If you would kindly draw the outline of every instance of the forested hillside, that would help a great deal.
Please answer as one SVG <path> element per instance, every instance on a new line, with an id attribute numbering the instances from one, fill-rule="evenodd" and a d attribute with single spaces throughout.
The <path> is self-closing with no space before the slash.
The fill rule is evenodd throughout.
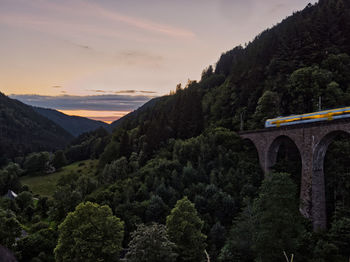
<path id="1" fill-rule="evenodd" d="M 106 123 L 99 121 L 94 120 L 83 117 L 75 116 L 70 116 L 62 113 L 56 110 L 44 108 L 34 107 L 34 110 L 41 115 L 51 120 L 71 134 L 76 137 L 84 133 L 88 132 L 93 131 L 101 127 L 105 128 L 106 130 L 110 130 L 110 126 Z"/>
<path id="2" fill-rule="evenodd" d="M 24 104 L 16 100 L 11 99 L 0 92 L 0 166 L 8 160 L 18 156 L 23 156 L 31 152 L 46 150 L 53 150 L 64 147 L 66 145 L 72 140 L 73 136 L 56 124 L 48 119 L 35 112 L 32 107 Z"/>
<path id="3" fill-rule="evenodd" d="M 126 261 L 208 261 L 277 262 L 294 256 L 294 261 L 325 262 L 349 261 L 350 253 L 350 137 L 341 137 L 330 145 L 326 155 L 325 166 L 328 218 L 328 229 L 313 233 L 310 221 L 299 214 L 300 160 L 295 149 L 283 145 L 272 173 L 265 177 L 260 169 L 256 150 L 253 145 L 241 139 L 236 132 L 240 130 L 263 128 L 264 119 L 280 115 L 309 112 L 319 109 L 318 100 L 322 97 L 322 109 L 350 105 L 350 2 L 343 0 L 324 0 L 292 15 L 274 27 L 263 32 L 245 47 L 236 47 L 222 55 L 215 66 L 210 66 L 204 70 L 200 81 L 189 81 L 185 87 L 177 86 L 175 93 L 151 101 L 143 107 L 115 123 L 112 136 L 100 130 L 80 136 L 68 149 L 55 154 L 67 162 L 93 158 L 99 160 L 95 175 L 82 174 L 81 168 L 61 177 L 51 200 L 41 196 L 35 206 L 32 195 L 25 186 L 15 200 L 1 201 L 0 221 L 12 221 L 11 230 L 5 234 L 7 247 L 13 250 L 21 261 L 74 261 L 119 261 L 121 257 Z M 1 171 L 14 184 L 23 173 L 30 174 L 26 167 L 10 164 Z M 29 234 L 16 242 L 18 231 L 24 224 Z M 9 210 L 7 216 L 1 209 Z"/>
<path id="4" fill-rule="evenodd" d="M 203 71 L 201 82 L 190 82 L 185 90 L 178 88 L 175 95 L 164 98 L 156 103 L 152 108 L 125 122 L 125 129 L 131 129 L 139 125 L 145 130 L 157 128 L 157 124 L 168 127 L 167 137 L 177 137 L 181 138 L 193 136 L 193 128 L 201 130 L 206 127 L 213 126 L 221 126 L 239 131 L 241 115 L 243 116 L 245 129 L 262 128 L 265 119 L 278 115 L 284 115 L 317 111 L 319 98 L 322 97 L 322 108 L 333 108 L 350 104 L 349 90 L 350 74 L 350 41 L 349 32 L 350 28 L 349 1 L 336 1 L 322 1 L 317 5 L 309 5 L 302 11 L 295 13 L 276 26 L 263 32 L 245 47 L 239 46 L 221 55 L 214 69 L 211 65 Z"/>

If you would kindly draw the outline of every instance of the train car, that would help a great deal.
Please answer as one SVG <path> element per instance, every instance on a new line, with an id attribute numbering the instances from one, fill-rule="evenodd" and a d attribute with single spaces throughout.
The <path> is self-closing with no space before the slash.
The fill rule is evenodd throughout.
<path id="1" fill-rule="evenodd" d="M 345 108 L 340 108 L 328 110 L 321 111 L 310 113 L 297 115 L 293 115 L 285 117 L 279 117 L 272 119 L 270 119 L 266 120 L 265 124 L 265 128 L 276 127 L 291 125 L 304 123 L 308 123 L 322 121 L 327 121 L 335 119 L 348 118 L 350 117 L 350 107 L 343 107 Z"/>

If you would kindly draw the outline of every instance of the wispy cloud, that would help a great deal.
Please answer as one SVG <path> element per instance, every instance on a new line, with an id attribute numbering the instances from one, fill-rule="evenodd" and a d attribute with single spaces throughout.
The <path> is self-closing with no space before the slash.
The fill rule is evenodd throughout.
<path id="1" fill-rule="evenodd" d="M 86 45 L 77 44 L 78 47 L 85 49 L 90 49 L 92 48 Z"/>
<path id="2" fill-rule="evenodd" d="M 105 93 L 108 91 L 97 89 L 98 90 L 91 89 L 93 90 L 86 90 L 89 91 L 97 93 Z"/>
<path id="3" fill-rule="evenodd" d="M 52 88 L 61 88 L 63 87 L 59 85 L 56 85 L 52 86 Z"/>
<path id="4" fill-rule="evenodd" d="M 154 94 L 157 92 L 152 91 L 143 90 L 138 92 L 142 93 Z"/>
<path id="5" fill-rule="evenodd" d="M 34 106 L 64 110 L 76 110 L 113 111 L 131 111 L 136 109 L 148 101 L 152 98 L 152 96 L 138 95 L 140 96 L 122 95 L 103 95 L 81 96 L 73 96 L 69 95 L 53 96 L 31 95 L 10 95 L 11 98 L 19 100 L 24 103 Z"/>
<path id="6" fill-rule="evenodd" d="M 89 91 L 97 93 L 106 93 L 123 94 L 134 94 L 138 93 L 143 94 L 154 94 L 158 93 L 154 91 L 142 90 L 137 90 L 133 89 L 125 90 L 120 90 L 112 92 L 104 90 L 96 89 L 98 90 L 92 89 L 88 89 L 85 91 Z"/>
<path id="7" fill-rule="evenodd" d="M 124 64 L 131 65 L 145 65 L 160 66 L 163 61 L 164 61 L 164 57 L 160 55 L 150 53 L 150 52 L 135 50 L 132 50 L 128 51 L 123 51 L 117 54 L 117 55 L 116 59 Z"/>
<path id="8" fill-rule="evenodd" d="M 129 93 L 130 94 L 135 93 L 138 91 L 136 90 L 122 90 L 114 92 L 116 94 L 125 94 Z"/>
<path id="9" fill-rule="evenodd" d="M 128 36 L 117 31 L 116 25 L 127 26 L 131 28 L 145 32 L 176 38 L 195 38 L 194 32 L 184 28 L 150 20 L 123 14 L 112 9 L 108 9 L 95 2 L 76 0 L 57 2 L 46 0 L 36 0 L 38 1 L 24 2 L 26 6 L 30 6 L 37 10 L 41 11 L 39 16 L 35 11 L 32 15 L 18 11 L 9 13 L 9 10 L 0 13 L 1 21 L 14 25 L 31 26 L 40 26 L 40 29 L 48 30 L 53 27 L 62 27 L 70 30 L 94 33 L 98 35 L 127 37 Z M 66 19 L 57 19 L 57 14 L 63 15 Z M 89 49 L 89 45 L 80 45 L 81 48 Z M 94 26 L 98 20 L 99 26 Z"/>
<path id="10" fill-rule="evenodd" d="M 14 26 L 19 26 L 29 28 L 38 31 L 51 34 L 54 31 L 61 34 L 65 35 L 84 34 L 88 34 L 96 36 L 109 37 L 123 37 L 123 34 L 116 31 L 111 28 L 105 27 L 100 27 L 95 25 L 89 24 L 80 23 L 76 21 L 63 21 L 59 19 L 46 17 L 39 17 L 31 15 L 25 14 L 10 14 L 0 13 L 0 22 L 8 24 Z"/>
<path id="11" fill-rule="evenodd" d="M 95 12 L 97 11 L 100 15 L 113 21 L 116 21 L 124 23 L 134 27 L 156 33 L 164 34 L 172 37 L 191 38 L 195 37 L 195 35 L 192 31 L 185 29 L 164 24 L 148 20 L 125 15 L 117 12 L 113 12 L 102 7 L 94 4 L 90 4 L 92 10 Z"/>

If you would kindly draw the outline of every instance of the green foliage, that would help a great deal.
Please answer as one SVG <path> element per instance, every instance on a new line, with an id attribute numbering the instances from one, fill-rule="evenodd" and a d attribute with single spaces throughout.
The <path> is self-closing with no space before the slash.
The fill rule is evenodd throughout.
<path id="1" fill-rule="evenodd" d="M 72 174 L 79 174 L 79 176 L 83 176 L 94 177 L 97 167 L 97 160 L 88 160 L 84 161 L 76 162 L 67 166 L 63 167 L 58 171 L 51 174 L 44 175 L 40 176 L 32 176 L 30 175 L 26 176 L 22 176 L 19 181 L 24 185 L 28 186 L 31 191 L 35 194 L 45 197 L 51 198 L 54 194 L 57 188 L 57 184 L 61 177 Z"/>
<path id="2" fill-rule="evenodd" d="M 52 165 L 57 169 L 59 169 L 67 164 L 67 160 L 65 155 L 64 152 L 65 151 L 59 150 L 57 151 L 56 152 L 52 161 Z"/>
<path id="3" fill-rule="evenodd" d="M 23 261 L 29 261 L 32 259 L 39 258 L 44 255 L 45 261 L 54 261 L 53 251 L 56 245 L 57 239 L 57 233 L 55 230 L 48 228 L 43 228 L 34 233 L 20 239 L 17 243 L 16 249 L 17 249 L 19 254 L 19 258 Z"/>
<path id="4" fill-rule="evenodd" d="M 164 203 L 163 199 L 157 195 L 153 195 L 150 199 L 149 204 L 145 213 L 146 221 L 161 222 L 165 222 L 163 220 L 168 212 L 169 210 L 168 206 Z"/>
<path id="5" fill-rule="evenodd" d="M 91 158 L 99 158 L 97 174 L 95 166 L 80 167 L 76 164 L 62 168 L 61 172 L 39 178 L 31 177 L 22 178 L 34 192 L 53 197 L 53 201 L 40 199 L 33 210 L 32 204 L 19 208 L 15 201 L 1 200 L 1 207 L 16 211 L 17 218 L 28 227 L 31 235 L 21 247 L 35 262 L 52 256 L 48 247 L 30 248 L 39 239 L 38 232 L 48 228 L 40 220 L 48 220 L 50 225 L 60 223 L 80 202 L 89 200 L 110 207 L 114 215 L 125 221 L 125 237 L 122 245 L 126 247 L 137 224 L 152 222 L 165 222 L 170 207 L 174 206 L 177 200 L 187 196 L 189 200 L 183 199 L 168 217 L 174 226 L 168 228 L 170 239 L 177 244 L 178 261 L 202 261 L 206 244 L 211 261 L 217 261 L 218 253 L 221 261 L 283 261 L 283 249 L 288 254 L 295 253 L 296 260 L 305 261 L 345 261 L 348 248 L 348 216 L 334 209 L 337 201 L 344 211 L 350 208 L 348 144 L 346 139 L 330 145 L 326 161 L 326 190 L 330 232 L 322 234 L 313 234 L 309 226 L 303 227 L 298 211 L 297 186 L 290 181 L 300 181 L 298 159 L 287 156 L 290 148 L 288 144 L 281 146 L 275 171 L 292 173 L 290 177 L 284 174 L 271 174 L 260 188 L 262 177 L 255 148 L 241 139 L 234 131 L 240 128 L 253 129 L 263 127 L 263 121 L 269 117 L 314 111 L 318 108 L 318 97 L 322 96 L 322 109 L 350 104 L 350 2 L 341 0 L 324 0 L 317 4 L 308 6 L 269 30 L 264 31 L 244 47 L 239 46 L 221 56 L 215 68 L 204 69 L 200 82 L 189 81 L 185 88 L 178 86 L 175 94 L 153 99 L 140 108 L 113 124 L 115 130 L 111 136 L 101 129 L 78 137 L 64 152 L 69 162 Z M 13 149 L 11 139 L 0 133 L 0 149 L 0 164 L 5 163 L 14 150 L 23 154 L 15 144 Z M 93 248 L 85 248 L 90 241 L 83 242 L 79 237 L 71 237 L 69 241 L 79 240 L 84 246 L 85 255 L 100 254 L 95 248 L 103 248 L 100 241 L 96 243 L 91 241 Z M 10 184 L 18 185 L 16 176 L 9 176 L 7 171 L 2 170 L 0 179 L 5 193 Z M 7 110 L 3 110 L 0 102 L 0 120 L 1 124 L 17 119 Z M 90 223 L 79 223 L 71 228 L 77 235 L 90 229 Z M 5 128 L 6 135 L 13 131 Z M 16 159 L 16 163 L 23 163 L 22 159 Z M 209 236 L 205 244 L 204 234 Z M 225 234 L 230 227 L 230 234 Z M 70 251 L 75 249 L 60 249 Z"/>
<path id="6" fill-rule="evenodd" d="M 103 167 L 108 163 L 117 158 L 118 155 L 119 157 L 119 143 L 115 142 L 116 141 L 111 141 L 106 147 L 100 157 L 100 161 L 99 166 L 102 167 Z"/>
<path id="7" fill-rule="evenodd" d="M 62 128 L 46 118 L 36 113 L 32 107 L 24 104 L 17 100 L 11 99 L 0 92 L 0 163 L 0 167 L 6 164 L 7 160 L 10 160 L 18 156 L 24 156 L 31 152 L 35 152 L 45 150 L 53 150 L 64 147 L 73 137 Z"/>
<path id="8" fill-rule="evenodd" d="M 275 117 L 280 115 L 280 99 L 278 93 L 270 91 L 265 91 L 261 97 L 259 98 L 255 112 L 253 117 L 256 118 L 256 121 L 262 121 L 263 124 L 267 119 Z"/>
<path id="9" fill-rule="evenodd" d="M 14 248 L 16 238 L 18 238 L 21 234 L 21 227 L 16 217 L 12 212 L 8 210 L 4 210 L 0 208 L 0 244 L 10 249 Z"/>
<path id="10" fill-rule="evenodd" d="M 118 261 L 124 232 L 123 230 L 124 224 L 121 220 L 113 215 L 111 209 L 107 206 L 102 206 L 89 202 L 78 204 L 74 212 L 69 213 L 58 229 L 59 236 L 57 245 L 54 251 L 56 261 Z"/>
<path id="11" fill-rule="evenodd" d="M 303 223 L 303 219 L 298 210 L 298 201 L 296 201 L 296 186 L 287 173 L 270 173 L 264 180 L 259 190 L 259 195 L 254 201 L 253 206 L 248 202 L 242 212 L 235 220 L 228 240 L 221 252 L 220 257 L 220 261 L 242 261 L 246 262 L 255 261 L 281 261 L 284 251 L 288 254 L 298 254 L 301 243 L 301 238 L 306 232 Z"/>
<path id="12" fill-rule="evenodd" d="M 172 262 L 176 261 L 177 254 L 175 253 L 176 245 L 172 242 L 169 239 L 166 228 L 164 225 L 154 223 L 148 226 L 142 224 L 137 226 L 137 230 L 132 233 L 131 236 L 132 238 L 129 244 L 128 252 L 126 255 L 126 261 L 131 262 L 164 262 L 162 261 Z"/>
<path id="13" fill-rule="evenodd" d="M 217 258 L 219 254 L 225 243 L 226 237 L 226 230 L 224 226 L 222 226 L 220 222 L 216 222 L 211 228 L 208 237 L 208 244 L 209 254 L 212 259 Z"/>
<path id="14" fill-rule="evenodd" d="M 203 225 L 203 221 L 199 218 L 196 210 L 194 204 L 189 201 L 187 197 L 185 197 L 178 201 L 175 206 L 171 211 L 170 215 L 166 218 L 166 224 L 168 231 L 169 236 L 172 241 L 177 245 L 177 249 L 179 256 L 179 261 L 200 261 L 204 259 L 204 250 L 206 246 L 205 242 L 206 236 L 201 232 Z"/>
<path id="15" fill-rule="evenodd" d="M 234 221 L 228 240 L 222 250 L 219 257 L 220 261 L 240 261 L 244 262 L 261 261 L 281 261 L 284 251 L 288 254 L 298 254 L 297 257 L 301 258 L 300 252 L 302 243 L 302 238 L 306 233 L 303 223 L 303 219 L 298 210 L 298 201 L 296 201 L 296 186 L 287 173 L 270 173 L 264 180 L 259 190 L 259 195 L 254 201 L 253 205 L 247 202 L 246 206 L 240 214 Z"/>
<path id="16" fill-rule="evenodd" d="M 91 174 L 85 173 L 81 174 L 78 172 L 72 173 L 63 174 L 59 179 L 56 186 L 56 189 L 53 195 L 53 208 L 50 213 L 53 218 L 61 222 L 68 212 L 73 211 L 78 204 L 83 201 L 86 196 L 96 189 L 97 185 L 97 181 Z"/>
<path id="17" fill-rule="evenodd" d="M 301 215 L 298 210 L 298 201 L 296 201 L 296 186 L 290 178 L 288 174 L 282 173 L 270 173 L 264 180 L 260 189 L 258 198 L 254 202 L 254 211 L 256 218 L 256 226 L 254 236 L 254 250 L 259 261 L 281 261 L 281 255 L 284 251 L 288 254 L 295 254 L 298 249 L 298 239 L 304 232 Z"/>
<path id="18" fill-rule="evenodd" d="M 46 216 L 47 218 L 47 213 L 49 210 L 49 202 L 47 197 L 39 197 L 38 202 L 37 200 L 36 210 L 39 214 L 40 216 L 45 218 Z"/>
<path id="19" fill-rule="evenodd" d="M 41 152 L 39 153 L 33 153 L 27 156 L 24 163 L 24 168 L 28 174 L 31 174 L 39 172 L 44 173 L 48 168 L 49 160 L 50 156 L 48 152 Z"/>
<path id="20" fill-rule="evenodd" d="M 69 147 L 65 150 L 65 154 L 67 159 L 69 163 L 90 159 L 94 159 L 99 158 L 105 149 L 106 145 L 110 142 L 110 137 L 108 133 L 104 128 L 100 127 L 94 131 L 84 133 L 80 135 L 72 141 Z"/>
<path id="21" fill-rule="evenodd" d="M 202 71 L 201 80 L 203 80 L 209 78 L 213 75 L 213 70 L 214 72 L 212 65 L 210 65 L 210 66 Z"/>
<path id="22" fill-rule="evenodd" d="M 22 175 L 23 171 L 18 164 L 10 163 L 7 166 L 2 169 L 0 169 L 0 196 L 2 196 L 8 192 L 8 190 L 13 190 L 11 191 L 18 192 L 21 188 L 21 184 L 19 178 Z"/>
<path id="23" fill-rule="evenodd" d="M 102 182 L 108 184 L 108 183 L 112 183 L 118 180 L 126 178 L 128 170 L 128 161 L 126 157 L 122 157 L 117 160 L 116 160 L 109 164 L 106 164 L 102 173 L 101 178 Z"/>
<path id="24" fill-rule="evenodd" d="M 336 205 L 338 204 L 338 208 L 342 207 L 342 209 L 350 209 L 350 142 L 348 134 L 341 134 L 329 145 L 325 159 L 325 175 L 326 195 L 327 199 L 326 203 L 328 216 L 328 221 L 332 220 L 336 209 Z"/>
<path id="25" fill-rule="evenodd" d="M 224 246 L 221 250 L 219 257 L 219 261 L 226 262 L 234 261 L 245 262 L 253 262 L 255 258 L 255 253 L 253 249 L 254 245 L 254 235 L 256 228 L 256 217 L 253 210 L 252 204 L 247 201 L 246 206 L 241 213 L 237 216 L 233 222 L 232 228 L 230 232 L 229 236 Z"/>
<path id="26" fill-rule="evenodd" d="M 321 69 L 317 66 L 312 66 L 299 69 L 292 73 L 289 80 L 288 91 L 288 96 L 290 96 L 291 102 L 289 105 L 290 112 L 297 113 L 303 113 L 317 111 L 318 107 L 318 98 L 323 92 L 331 84 L 332 78 L 332 73 L 327 70 Z"/>
<path id="27" fill-rule="evenodd" d="M 337 207 L 336 214 L 333 219 L 328 235 L 330 242 L 336 246 L 338 250 L 338 252 L 337 253 L 345 259 L 350 257 L 350 213 L 348 209 L 338 208 Z"/>
<path id="28" fill-rule="evenodd" d="M 26 191 L 19 193 L 18 195 L 15 200 L 15 201 L 18 206 L 22 211 L 29 206 L 33 206 L 34 205 L 33 198 L 32 194 L 30 192 Z"/>
<path id="29" fill-rule="evenodd" d="M 328 241 L 321 238 L 319 241 L 317 241 L 316 245 L 313 250 L 313 254 L 316 259 L 315 259 L 311 261 L 324 262 L 338 262 L 339 257 L 336 255 L 338 252 L 338 250 L 336 246 Z"/>

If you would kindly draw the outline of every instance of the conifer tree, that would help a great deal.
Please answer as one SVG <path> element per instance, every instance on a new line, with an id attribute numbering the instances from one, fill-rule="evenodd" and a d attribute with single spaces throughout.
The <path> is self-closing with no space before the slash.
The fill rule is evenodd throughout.
<path id="1" fill-rule="evenodd" d="M 193 203 L 190 202 L 186 196 L 176 203 L 175 207 L 172 209 L 171 214 L 167 217 L 166 221 L 166 225 L 168 229 L 168 233 L 171 240 L 177 245 L 177 249 L 179 256 L 178 261 L 184 261 L 195 262 L 202 261 L 205 255 L 204 251 L 206 246 L 205 242 L 206 236 L 201 232 L 203 225 L 203 221 L 199 217 L 196 209 Z"/>

